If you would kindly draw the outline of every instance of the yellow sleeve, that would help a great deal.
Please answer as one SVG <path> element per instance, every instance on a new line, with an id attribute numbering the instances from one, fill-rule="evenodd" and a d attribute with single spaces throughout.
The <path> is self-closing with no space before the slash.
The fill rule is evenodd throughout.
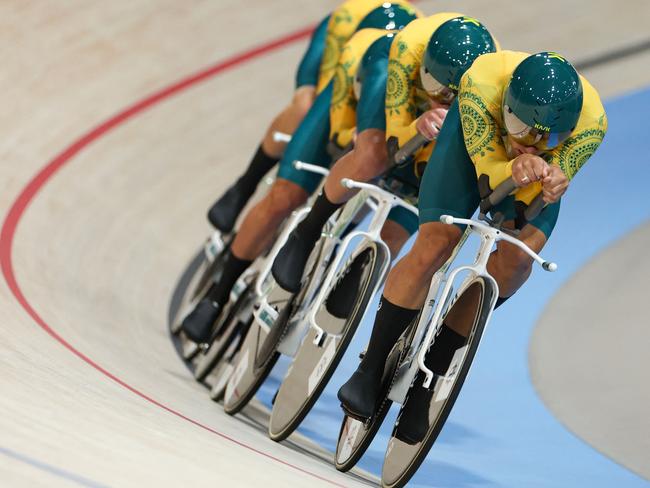
<path id="1" fill-rule="evenodd" d="M 397 35 L 391 47 L 389 56 L 386 101 L 386 115 L 387 137 L 397 137 L 400 148 L 418 133 L 415 126 L 417 117 L 417 83 L 422 54 L 419 44 L 408 43 L 408 35 L 404 36 L 404 31 Z"/>
<path id="2" fill-rule="evenodd" d="M 357 101 L 354 91 L 354 79 L 364 55 L 370 46 L 377 40 L 386 35 L 386 31 L 379 29 L 364 29 L 353 36 L 345 45 L 334 72 L 333 81 L 333 92 L 330 107 L 330 137 L 341 147 L 346 147 L 351 143 L 356 127 L 356 117 Z"/>
<path id="3" fill-rule="evenodd" d="M 330 139 L 334 141 L 339 147 L 346 147 L 352 140 L 356 124 L 356 110 L 357 102 L 354 92 L 353 85 L 355 73 L 352 69 L 352 65 L 356 66 L 355 54 L 353 50 L 346 47 L 343 52 L 333 78 L 333 93 L 330 108 Z"/>
<path id="4" fill-rule="evenodd" d="M 512 163 L 509 159 L 501 135 L 501 131 L 490 110 L 490 103 L 474 83 L 472 77 L 468 72 L 463 76 L 458 97 L 460 116 L 463 129 L 466 147 L 469 155 L 476 168 L 477 176 L 485 175 L 489 177 L 490 188 L 493 189 L 512 175 Z"/>

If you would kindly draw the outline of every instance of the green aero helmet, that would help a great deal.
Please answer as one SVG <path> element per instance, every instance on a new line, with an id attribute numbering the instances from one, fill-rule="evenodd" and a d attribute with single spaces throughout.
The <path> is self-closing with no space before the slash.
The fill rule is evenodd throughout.
<path id="1" fill-rule="evenodd" d="M 358 67 L 353 86 L 356 100 L 360 100 L 361 94 L 361 89 L 365 81 L 377 75 L 375 67 L 375 73 L 372 72 L 372 68 L 378 60 L 385 60 L 385 68 L 387 71 L 388 58 L 388 54 L 396 33 L 389 32 L 372 43 L 363 56 L 361 61 Z"/>
<path id="2" fill-rule="evenodd" d="M 580 78 L 574 67 L 559 54 L 552 52 L 543 52 L 526 57 L 515 69 L 504 96 L 503 105 L 503 116 L 507 131 L 515 141 L 526 146 L 535 146 L 543 150 L 549 150 L 556 147 L 569 137 L 577 125 L 583 105 L 583 90 Z"/>
<path id="3" fill-rule="evenodd" d="M 367 28 L 373 28 L 389 30 L 400 30 L 417 18 L 416 11 L 412 8 L 389 2 L 385 2 L 382 6 L 376 8 L 366 15 L 357 27 L 357 31 Z"/>
<path id="4" fill-rule="evenodd" d="M 449 20 L 440 25 L 432 35 L 426 48 L 420 74 L 423 88 L 433 99 L 445 103 L 450 103 L 458 92 L 461 77 L 478 57 L 483 54 L 496 52 L 496 43 L 486 27 L 477 20 L 470 17 L 459 17 Z"/>

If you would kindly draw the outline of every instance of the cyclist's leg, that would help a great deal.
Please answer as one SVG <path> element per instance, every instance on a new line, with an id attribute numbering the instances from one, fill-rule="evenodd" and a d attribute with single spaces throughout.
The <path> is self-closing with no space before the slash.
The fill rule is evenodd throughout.
<path id="1" fill-rule="evenodd" d="M 471 288 L 461 295 L 447 315 L 434 342 L 426 356 L 425 363 L 437 375 L 445 375 L 456 350 L 464 345 L 473 324 L 480 292 L 478 288 Z M 499 283 L 500 295 L 497 306 L 501 304 L 517 290 L 527 280 L 532 268 L 532 259 L 517 247 L 504 241 L 500 241 L 488 262 L 488 271 Z M 422 388 L 417 386 L 412 388 L 398 426 L 397 436 L 403 441 L 414 444 L 422 440 L 428 431 L 428 408 L 434 391 Z M 559 202 L 545 209 L 542 214 L 522 229 L 519 238 L 536 252 L 541 251 L 556 222 L 560 206 Z M 501 207 L 511 207 L 502 210 L 507 219 L 515 217 L 511 197 Z M 508 220 L 505 225 L 514 229 L 514 220 Z"/>
<path id="2" fill-rule="evenodd" d="M 211 327 L 228 298 L 232 288 L 241 275 L 248 267 L 266 248 L 275 237 L 277 228 L 290 213 L 304 202 L 309 194 L 314 191 L 320 180 L 319 176 L 309 172 L 296 170 L 293 166 L 294 160 L 303 159 L 325 166 L 329 165 L 329 157 L 326 152 L 326 146 L 329 133 L 329 104 L 331 96 L 331 87 L 327 87 L 319 96 L 292 139 L 281 162 L 277 180 L 266 197 L 248 213 L 230 248 L 227 261 L 223 268 L 219 282 L 214 284 L 207 295 L 183 321 L 183 328 L 189 337 L 198 342 L 209 339 Z"/>
<path id="3" fill-rule="evenodd" d="M 396 264 L 389 275 L 366 353 L 353 377 L 339 391 L 339 398 L 346 409 L 362 417 L 372 414 L 380 387 L 380 381 L 387 355 L 399 337 L 417 315 L 426 295 L 431 278 L 448 257 L 461 236 L 460 228 L 439 223 L 439 217 L 443 214 L 467 217 L 473 213 L 479 202 L 475 169 L 466 151 L 457 103 L 451 107 L 424 175 L 420 189 L 419 203 L 420 211 L 420 225 L 418 237 L 409 253 Z"/>
<path id="4" fill-rule="evenodd" d="M 241 259 L 254 260 L 265 250 L 272 241 L 279 225 L 294 210 L 306 201 L 307 197 L 316 189 L 321 179 L 319 175 L 307 171 L 299 170 L 294 167 L 294 161 L 301 160 L 326 167 L 330 164 L 330 158 L 326 151 L 327 140 L 329 133 L 329 103 L 331 96 L 331 86 L 327 87 L 319 96 L 293 137 L 280 164 L 277 181 L 273 185 L 269 194 L 248 213 L 232 244 L 233 254 Z M 234 280 L 227 280 L 224 284 L 228 289 L 234 284 Z"/>
<path id="5" fill-rule="evenodd" d="M 495 279 L 499 286 L 499 296 L 496 307 L 500 306 L 520 288 L 528 278 L 532 270 L 532 259 L 517 247 L 505 241 L 500 241 L 491 255 L 487 265 L 488 271 Z M 560 201 L 546 207 L 537 218 L 522 228 L 518 238 L 535 252 L 539 253 L 547 242 L 557 221 L 560 208 Z M 455 308 L 449 313 L 445 322 L 458 333 L 465 335 L 469 332 L 466 328 L 470 322 L 469 317 L 473 312 L 477 298 L 476 293 L 465 293 Z M 512 204 L 513 200 L 510 196 L 499 208 L 508 219 L 504 225 L 513 229 L 515 212 Z"/>
<path id="6" fill-rule="evenodd" d="M 329 18 L 328 16 L 319 25 L 312 36 L 309 46 L 299 66 L 296 76 L 296 88 L 290 104 L 273 120 L 256 152 L 244 173 L 209 210 L 208 219 L 215 227 L 224 232 L 230 232 L 234 226 L 237 217 L 252 195 L 265 174 L 273 168 L 279 161 L 286 147 L 286 143 L 274 140 L 273 136 L 275 132 L 293 134 L 313 104 L 316 97 L 316 87 L 318 80 L 320 65 L 325 43 L 326 29 Z"/>
<path id="7" fill-rule="evenodd" d="M 413 233 L 397 221 L 392 219 L 388 219 L 382 228 L 380 233 L 381 239 L 385 242 L 389 249 L 391 254 L 391 258 L 393 259 L 397 256 L 404 245 Z"/>
<path id="8" fill-rule="evenodd" d="M 335 164 L 327 178 L 324 190 L 315 201 L 310 212 L 291 236 L 274 263 L 273 274 L 277 282 L 287 290 L 295 292 L 299 290 L 301 278 L 311 250 L 320 236 L 322 228 L 333 213 L 345 202 L 354 195 L 355 191 L 346 190 L 340 183 L 344 177 L 362 181 L 368 181 L 384 172 L 389 167 L 385 139 L 385 114 L 384 105 L 386 81 L 386 63 L 382 66 L 377 66 L 377 75 L 370 78 L 364 85 L 360 99 L 357 105 L 356 116 L 358 134 L 354 150 L 343 157 Z M 353 89 L 350 83 L 343 91 L 354 101 Z"/>

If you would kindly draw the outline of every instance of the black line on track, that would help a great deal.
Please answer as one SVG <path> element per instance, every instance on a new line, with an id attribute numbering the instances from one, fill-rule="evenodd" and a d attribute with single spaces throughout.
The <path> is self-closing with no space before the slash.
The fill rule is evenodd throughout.
<path id="1" fill-rule="evenodd" d="M 650 50 L 650 39 L 635 44 L 612 50 L 578 62 L 574 65 L 578 71 L 586 71 L 607 64 L 625 59 L 641 53 L 647 50 Z"/>

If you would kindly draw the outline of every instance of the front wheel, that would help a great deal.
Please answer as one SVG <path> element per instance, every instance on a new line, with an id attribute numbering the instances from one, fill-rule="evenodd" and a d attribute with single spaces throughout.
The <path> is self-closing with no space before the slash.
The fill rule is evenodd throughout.
<path id="1" fill-rule="evenodd" d="M 205 249 L 201 249 L 190 265 L 186 272 L 187 274 L 193 267 L 194 269 L 188 283 L 184 288 L 185 292 L 178 307 L 178 314 L 171 323 L 171 330 L 172 334 L 176 335 L 180 333 L 183 318 L 194 308 L 198 302 L 207 292 L 211 283 L 217 279 L 221 268 L 221 264 L 226 250 L 229 248 L 232 238 L 229 234 L 222 237 L 223 241 L 223 247 L 221 251 L 214 255 L 212 260 L 207 258 Z"/>
<path id="2" fill-rule="evenodd" d="M 312 327 L 303 341 L 293 362 L 279 389 L 272 411 L 269 427 L 269 436 L 276 441 L 284 440 L 298 427 L 320 396 L 335 371 L 358 327 L 378 286 L 382 281 L 389 262 L 389 257 L 383 246 L 372 243 L 356 255 L 338 276 L 346 276 L 347 269 L 357 265 L 362 266 L 358 281 L 343 292 L 353 294 L 354 304 L 347 318 L 338 318 L 329 313 L 326 306 L 322 307 L 317 316 L 317 320 L 327 334 L 323 344 L 315 344 L 316 332 Z"/>
<path id="3" fill-rule="evenodd" d="M 411 478 L 425 459 L 441 430 L 454 405 L 469 371 L 483 334 L 487 322 L 492 311 L 497 292 L 493 284 L 480 276 L 465 287 L 463 293 L 478 292 L 475 314 L 468 314 L 473 318 L 469 328 L 470 332 L 466 344 L 456 351 L 445 376 L 434 377 L 433 389 L 428 405 L 422 406 L 428 410 L 426 418 L 429 426 L 421 442 L 407 442 L 400 440 L 397 426 L 408 405 L 409 396 L 399 414 L 397 423 L 389 441 L 382 471 L 381 485 L 386 488 L 398 488 L 404 486 Z M 423 388 L 419 379 L 410 388 Z M 454 303 L 449 309 L 453 309 Z M 421 378 L 420 374 L 415 378 Z"/>
<path id="4" fill-rule="evenodd" d="M 254 321 L 251 326 L 234 361 L 234 368 L 227 384 L 224 396 L 224 409 L 227 414 L 234 415 L 243 409 L 253 397 L 272 370 L 280 355 L 274 348 L 264 361 L 260 361 L 261 350 L 269 335 L 263 328 Z M 292 296 L 277 286 L 269 296 L 269 303 L 278 305 L 285 304 Z M 272 325 L 271 330 L 277 326 L 285 329 L 285 321 L 276 320 Z M 286 322 L 290 318 L 287 313 Z M 281 314 L 278 319 L 284 318 Z M 292 308 L 288 306 L 284 308 Z"/>
<path id="5" fill-rule="evenodd" d="M 407 348 L 408 340 L 404 334 L 393 348 L 387 359 L 382 380 L 381 394 L 378 400 L 378 407 L 374 416 L 366 422 L 362 422 L 348 415 L 344 416 L 337 443 L 335 455 L 335 466 L 338 471 L 346 472 L 353 468 L 366 451 L 379 430 L 389 410 L 392 403 L 388 397 L 389 392 L 395 379 L 397 371 L 403 355 Z"/>
<path id="6" fill-rule="evenodd" d="M 234 342 L 244 337 L 247 331 L 246 325 L 252 321 L 252 307 L 255 296 L 254 293 L 254 282 L 255 276 L 253 276 L 253 280 L 241 294 L 235 303 L 229 308 L 223 321 L 218 325 L 219 332 L 214 336 L 208 349 L 198 359 L 194 372 L 194 376 L 197 381 L 203 382 L 210 373 L 215 369 Z"/>

